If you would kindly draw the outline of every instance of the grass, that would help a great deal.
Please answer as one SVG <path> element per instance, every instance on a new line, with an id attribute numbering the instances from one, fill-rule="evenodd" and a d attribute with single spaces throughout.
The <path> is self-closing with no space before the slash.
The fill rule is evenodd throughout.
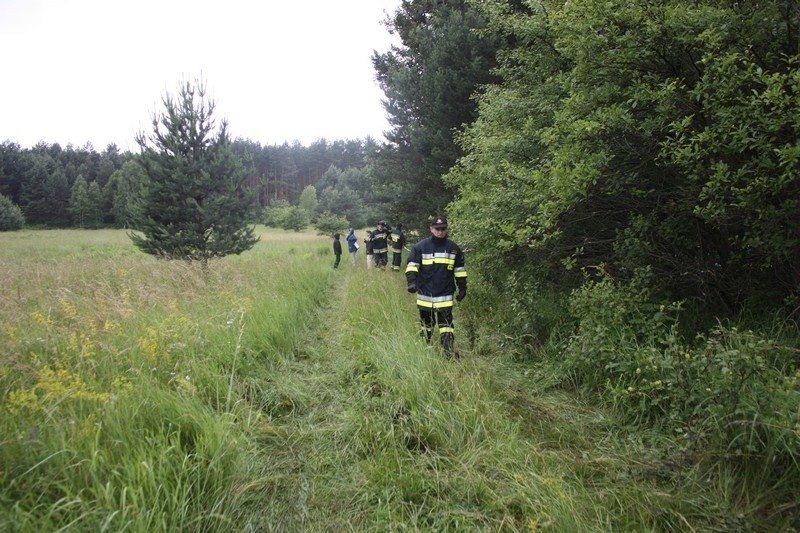
<path id="1" fill-rule="evenodd" d="M 416 311 L 400 273 L 367 271 L 361 257 L 354 268 L 344 259 L 338 271 L 331 270 L 328 238 L 307 234 L 262 230 L 262 241 L 249 253 L 212 262 L 207 272 L 184 263 L 159 261 L 135 251 L 122 231 L 43 231 L 0 234 L 0 340 L 6 347 L 0 354 L 0 480 L 0 530 L 193 531 L 695 531 L 737 529 L 741 512 L 727 508 L 723 485 L 715 492 L 677 477 L 695 478 L 662 458 L 668 437 L 631 432 L 591 402 L 546 385 L 553 380 L 499 352 L 475 354 L 469 351 L 456 307 L 457 344 L 465 357 L 450 362 L 418 339 Z"/>

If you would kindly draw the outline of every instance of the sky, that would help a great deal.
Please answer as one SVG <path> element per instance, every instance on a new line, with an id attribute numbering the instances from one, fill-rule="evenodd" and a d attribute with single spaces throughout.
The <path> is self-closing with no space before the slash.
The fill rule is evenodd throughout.
<path id="1" fill-rule="evenodd" d="M 135 134 L 152 131 L 152 117 L 163 110 L 162 97 L 177 94 L 180 84 L 202 80 L 216 106 L 215 117 L 227 120 L 230 136 L 270 145 L 298 141 L 306 146 L 322 138 L 330 140 L 372 137 L 382 142 L 389 127 L 371 60 L 374 51 L 386 52 L 397 40 L 381 22 L 401 4 L 398 0 L 0 0 L 0 142 L 12 141 L 27 149 L 40 142 L 80 148 L 89 143 L 99 152 L 113 143 L 122 151 L 138 152 Z"/>

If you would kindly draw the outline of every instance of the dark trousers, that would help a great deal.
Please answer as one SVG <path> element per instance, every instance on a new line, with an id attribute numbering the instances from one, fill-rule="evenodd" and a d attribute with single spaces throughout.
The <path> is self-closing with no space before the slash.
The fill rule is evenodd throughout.
<path id="1" fill-rule="evenodd" d="M 448 307 L 439 309 L 421 308 L 420 306 L 419 311 L 422 328 L 421 334 L 428 344 L 431 344 L 433 331 L 434 326 L 438 325 L 440 334 L 440 341 L 445 354 L 449 357 L 454 357 L 454 336 L 452 308 Z"/>
<path id="2" fill-rule="evenodd" d="M 392 265 L 392 269 L 395 270 L 400 270 L 401 264 L 402 259 L 401 258 L 402 253 L 400 252 L 393 252 Z"/>
<path id="3" fill-rule="evenodd" d="M 380 253 L 374 253 L 375 261 L 375 266 L 382 269 L 386 267 L 388 260 L 388 252 L 384 252 Z"/>
<path id="4" fill-rule="evenodd" d="M 339 254 L 335 254 L 335 258 L 333 263 L 333 267 L 334 269 L 338 268 L 341 258 L 341 255 Z"/>

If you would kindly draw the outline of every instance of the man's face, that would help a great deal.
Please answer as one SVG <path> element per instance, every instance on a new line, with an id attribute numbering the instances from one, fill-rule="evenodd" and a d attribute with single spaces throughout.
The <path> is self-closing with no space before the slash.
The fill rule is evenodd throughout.
<path id="1" fill-rule="evenodd" d="M 447 227 L 441 228 L 436 228 L 432 226 L 431 225 L 430 230 L 430 231 L 432 235 L 438 238 L 446 237 L 447 235 Z"/>

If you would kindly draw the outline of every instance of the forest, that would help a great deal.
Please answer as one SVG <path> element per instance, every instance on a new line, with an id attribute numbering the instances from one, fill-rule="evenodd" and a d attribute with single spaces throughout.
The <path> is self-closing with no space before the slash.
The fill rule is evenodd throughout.
<path id="1" fill-rule="evenodd" d="M 405 0 L 385 24 L 403 43 L 372 58 L 392 128 L 383 144 L 371 139 L 274 146 L 238 139 L 231 143 L 254 199 L 253 223 L 266 221 L 270 208 L 297 204 L 309 185 L 318 194 L 312 218 L 325 212 L 341 216 L 356 228 L 374 224 L 380 216 L 424 234 L 429 217 L 446 212 L 452 238 L 466 250 L 471 285 L 463 320 L 472 350 L 499 345 L 557 388 L 594 396 L 633 428 L 658 429 L 670 442 L 663 450 L 665 465 L 690 465 L 668 470 L 678 484 L 686 473 L 728 480 L 735 503 L 800 528 L 796 489 L 800 484 L 800 18 L 800 2 L 792 0 L 737 2 L 718 0 L 604 1 L 512 0 Z M 8 142 L 0 145 L 0 220 L 24 217 L 24 225 L 48 227 L 136 227 L 135 193 L 148 180 L 134 155 L 116 150 L 39 145 L 27 150 Z"/>
<path id="2" fill-rule="evenodd" d="M 132 210 L 148 178 L 138 161 L 141 154 L 122 152 L 114 145 L 110 145 L 99 154 L 91 145 L 81 147 L 39 144 L 29 149 L 6 140 L 0 146 L 0 195 L 20 210 L 25 224 L 30 227 L 67 227 L 90 228 L 113 227 L 129 228 L 135 226 Z M 338 175 L 335 169 L 352 169 L 357 173 L 363 173 L 366 166 L 366 155 L 378 149 L 374 140 L 319 140 L 306 147 L 299 143 L 265 146 L 250 140 L 236 139 L 231 144 L 231 149 L 243 167 L 243 179 L 253 198 L 252 222 L 261 222 L 262 208 L 285 204 L 297 204 L 304 187 L 317 185 L 333 166 L 333 176 Z M 367 195 L 369 191 L 364 188 L 358 194 Z"/>

